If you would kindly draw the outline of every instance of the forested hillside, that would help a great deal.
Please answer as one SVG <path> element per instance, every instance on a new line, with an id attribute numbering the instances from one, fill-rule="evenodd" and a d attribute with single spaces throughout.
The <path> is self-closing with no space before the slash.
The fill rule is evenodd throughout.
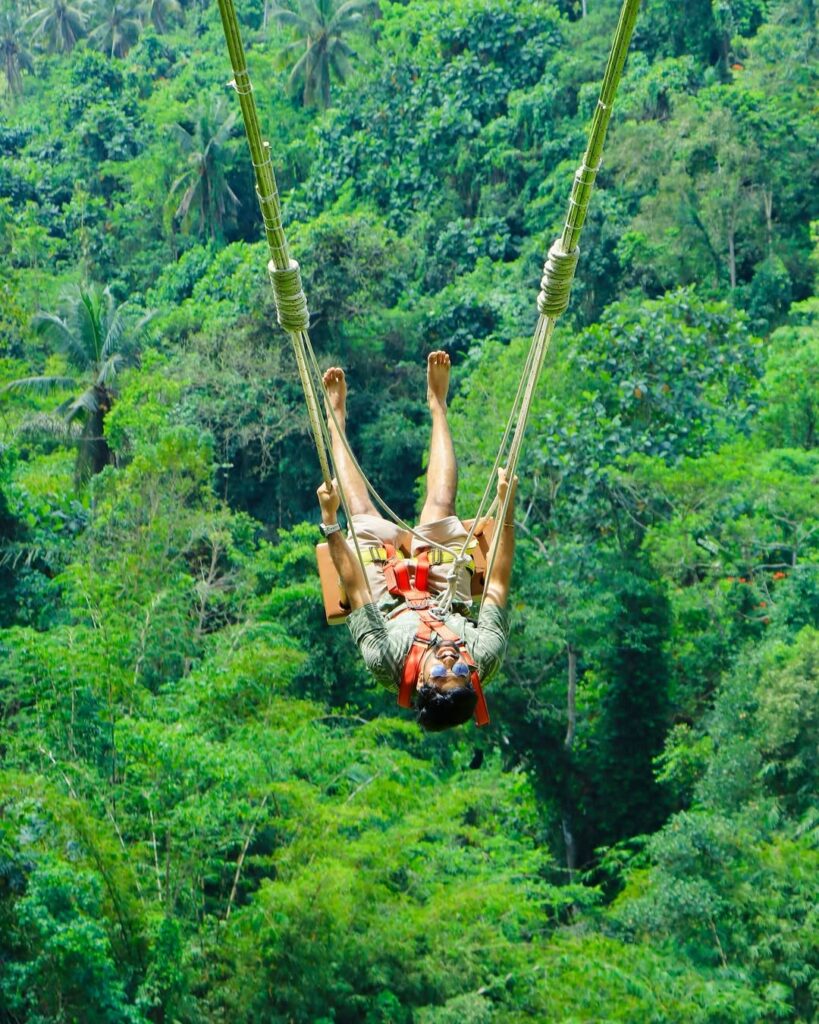
<path id="1" fill-rule="evenodd" d="M 205 0 L 0 0 L 0 1024 L 521 1024 L 526 1021 L 721 1024 L 816 1021 L 819 1010 L 819 287 L 819 54 L 814 0 L 644 0 L 582 242 L 577 281 L 543 373 L 520 470 L 511 642 L 505 667 L 488 689 L 492 726 L 426 736 L 367 675 L 347 630 L 325 626 L 314 555 L 319 474 L 290 345 L 276 322 L 259 210 L 216 2 Z M 468 517 L 485 485 L 531 338 L 544 257 L 561 228 L 617 17 L 618 0 L 236 0 L 293 254 L 301 263 L 318 360 L 348 371 L 351 441 L 368 472 L 401 515 L 417 512 L 428 432 L 424 359 L 444 348 L 454 361 L 451 413 L 461 468 L 460 513 Z"/>

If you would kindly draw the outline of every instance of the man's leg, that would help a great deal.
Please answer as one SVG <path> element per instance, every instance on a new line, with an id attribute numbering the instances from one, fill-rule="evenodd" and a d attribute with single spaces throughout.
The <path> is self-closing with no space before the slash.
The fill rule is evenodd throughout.
<path id="1" fill-rule="evenodd" d="M 326 389 L 325 400 L 329 427 L 332 443 L 334 461 L 339 483 L 346 497 L 351 515 L 365 514 L 380 515 L 371 500 L 364 480 L 349 455 L 341 437 L 346 433 L 346 401 L 347 391 L 344 370 L 333 366 L 324 373 L 323 380 Z M 333 417 L 330 413 L 330 406 L 335 414 L 339 429 L 337 429 Z"/>
<path id="2" fill-rule="evenodd" d="M 450 357 L 445 351 L 435 351 L 428 356 L 428 389 L 427 396 L 432 419 L 432 428 L 427 475 L 427 493 L 420 520 L 422 525 L 454 515 L 457 490 L 457 464 L 447 417 L 447 397 L 450 373 Z"/>

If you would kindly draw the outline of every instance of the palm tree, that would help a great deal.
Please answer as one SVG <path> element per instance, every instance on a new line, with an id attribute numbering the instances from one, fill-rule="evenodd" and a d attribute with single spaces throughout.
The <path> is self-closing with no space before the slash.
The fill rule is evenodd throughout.
<path id="1" fill-rule="evenodd" d="M 137 41 L 142 27 L 139 0 L 99 0 L 97 7 L 99 16 L 102 20 L 90 34 L 102 50 L 111 56 L 124 57 Z"/>
<path id="2" fill-rule="evenodd" d="M 176 0 L 145 0 L 143 7 L 145 22 L 153 25 L 158 34 L 164 34 L 168 32 L 173 24 L 179 24 L 185 17 L 180 3 Z"/>
<path id="3" fill-rule="evenodd" d="M 28 49 L 22 33 L 18 14 L 13 6 L 6 6 L 0 13 L 0 57 L 7 84 L 8 91 L 13 99 L 23 92 L 22 71 L 34 72 L 33 57 Z"/>
<path id="4" fill-rule="evenodd" d="M 330 104 L 331 73 L 343 84 L 351 70 L 350 59 L 355 53 L 342 37 L 363 24 L 365 14 L 373 9 L 373 0 L 297 0 L 298 11 L 274 4 L 269 15 L 283 25 L 294 28 L 298 38 L 283 48 L 279 56 L 287 63 L 293 55 L 300 54 L 290 73 L 291 86 L 301 83 L 304 106 L 316 103 L 325 110 Z"/>
<path id="5" fill-rule="evenodd" d="M 42 37 L 46 42 L 47 49 L 52 52 L 69 53 L 85 33 L 86 22 L 83 1 L 72 3 L 67 0 L 50 0 L 29 17 L 28 22 L 33 24 L 32 41 Z"/>
<path id="6" fill-rule="evenodd" d="M 52 341 L 63 354 L 73 374 L 28 377 L 9 382 L 1 391 L 35 391 L 72 390 L 76 394 L 63 402 L 57 409 L 63 431 L 78 427 L 79 440 L 76 473 L 79 480 L 86 480 L 112 462 L 113 458 L 104 436 L 104 421 L 116 398 L 113 382 L 117 372 L 133 353 L 152 314 L 133 322 L 128 315 L 124 304 L 118 304 L 108 288 L 80 285 L 65 295 L 60 313 L 38 312 L 33 322 L 37 332 Z"/>
<path id="7" fill-rule="evenodd" d="M 222 96 L 208 107 L 201 107 L 196 115 L 192 132 L 180 124 L 171 125 L 171 131 L 186 158 L 187 168 L 171 186 L 170 197 L 175 196 L 181 188 L 185 190 L 173 216 L 188 230 L 195 219 L 198 223 L 198 233 L 202 236 L 207 233 L 213 239 L 220 238 L 229 207 L 236 208 L 240 201 L 228 184 L 226 178 L 225 163 L 226 147 L 237 118 L 237 111 L 226 112 L 226 104 Z"/>

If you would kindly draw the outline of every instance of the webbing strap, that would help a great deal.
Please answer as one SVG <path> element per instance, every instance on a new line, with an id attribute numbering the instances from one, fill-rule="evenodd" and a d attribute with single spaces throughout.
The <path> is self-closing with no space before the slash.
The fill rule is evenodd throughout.
<path id="1" fill-rule="evenodd" d="M 421 591 L 428 592 L 429 565 L 429 559 L 426 552 L 422 551 L 416 556 L 415 585 L 415 589 Z"/>
<path id="2" fill-rule="evenodd" d="M 403 666 L 401 679 L 399 684 L 398 705 L 409 710 L 412 706 L 412 696 L 415 691 L 421 661 L 428 648 L 426 643 L 415 638 Z"/>

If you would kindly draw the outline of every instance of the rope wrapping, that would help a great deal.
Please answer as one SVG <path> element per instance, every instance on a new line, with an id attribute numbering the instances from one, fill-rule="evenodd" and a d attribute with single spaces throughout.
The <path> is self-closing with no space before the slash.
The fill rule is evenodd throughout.
<path id="1" fill-rule="evenodd" d="M 233 80 L 229 83 L 240 96 L 246 96 L 255 90 L 250 79 L 249 72 L 245 69 L 236 72 Z"/>
<path id="2" fill-rule="evenodd" d="M 540 314 L 555 319 L 562 315 L 568 307 L 571 289 L 580 253 L 579 247 L 575 247 L 572 252 L 563 252 L 561 239 L 559 239 L 554 242 L 549 251 L 541 283 L 541 290 L 538 296 L 537 305 Z"/>
<path id="3" fill-rule="evenodd" d="M 309 329 L 309 314 L 306 297 L 302 287 L 299 263 L 291 257 L 288 269 L 278 269 L 272 259 L 268 264 L 268 271 L 273 289 L 278 322 L 284 330 L 291 334 L 305 332 Z"/>

